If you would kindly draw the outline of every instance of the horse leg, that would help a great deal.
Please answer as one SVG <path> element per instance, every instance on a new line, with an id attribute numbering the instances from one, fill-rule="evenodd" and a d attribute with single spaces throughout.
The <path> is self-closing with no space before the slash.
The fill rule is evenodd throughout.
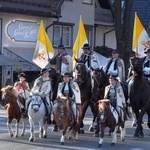
<path id="1" fill-rule="evenodd" d="M 30 129 L 30 136 L 29 141 L 32 142 L 35 140 L 34 126 L 34 120 L 33 122 L 32 118 L 29 117 Z"/>
<path id="2" fill-rule="evenodd" d="M 116 133 L 117 127 L 115 127 L 115 128 L 111 135 L 112 139 L 111 146 L 114 146 L 117 140 L 117 136 Z"/>
<path id="3" fill-rule="evenodd" d="M 95 137 L 99 137 L 100 127 L 99 123 L 100 125 L 100 119 L 98 115 L 97 116 L 97 120 L 96 118 L 97 122 L 96 129 L 94 136 Z"/>
<path id="4" fill-rule="evenodd" d="M 101 147 L 103 142 L 104 135 L 105 127 L 104 125 L 101 125 L 101 131 L 100 138 L 99 142 L 98 147 Z"/>
<path id="5" fill-rule="evenodd" d="M 8 132 L 10 137 L 13 137 L 13 133 L 11 129 L 11 125 L 12 119 L 8 118 L 7 122 L 6 126 L 7 124 Z"/>
<path id="6" fill-rule="evenodd" d="M 148 120 L 147 125 L 149 128 L 150 130 L 150 109 L 149 107 L 147 111 L 146 111 L 148 116 Z M 150 137 L 150 132 L 149 135 Z"/>
<path id="7" fill-rule="evenodd" d="M 20 135 L 23 136 L 24 136 L 25 132 L 26 124 L 26 119 L 21 118 L 22 124 L 23 126 L 22 131 Z"/>
<path id="8" fill-rule="evenodd" d="M 16 132 L 14 136 L 15 138 L 18 137 L 18 131 L 19 133 L 18 129 L 19 131 L 19 123 L 20 119 L 16 121 L 16 126 L 15 124 L 16 130 Z"/>
<path id="9" fill-rule="evenodd" d="M 48 125 L 46 121 L 43 127 L 43 137 L 46 138 L 47 138 L 47 129 Z"/>
<path id="10" fill-rule="evenodd" d="M 132 127 L 136 127 L 137 121 L 136 116 L 132 108 L 130 108 L 130 111 L 132 115 L 133 119 L 131 126 Z"/>
<path id="11" fill-rule="evenodd" d="M 94 104 L 90 104 L 91 110 L 93 114 L 93 118 L 92 123 L 89 128 L 89 131 L 94 132 L 95 127 L 96 125 L 95 126 L 96 123 L 95 122 L 97 114 L 95 109 Z"/>
<path id="12" fill-rule="evenodd" d="M 43 138 L 43 123 L 44 125 L 43 117 L 40 121 L 39 119 L 39 137 L 42 138 Z"/>
<path id="13" fill-rule="evenodd" d="M 137 127 L 135 131 L 134 137 L 139 137 L 139 133 L 141 137 L 145 137 L 144 136 L 143 130 L 142 123 L 143 116 L 145 112 L 144 108 L 143 110 L 141 110 L 140 114 L 138 109 L 137 113 L 136 111 L 135 114 L 136 112 L 137 122 Z"/>
<path id="14" fill-rule="evenodd" d="M 125 128 L 124 127 L 120 127 L 120 131 L 121 131 L 120 135 L 121 141 L 123 141 L 124 143 L 125 139 Z"/>
<path id="15" fill-rule="evenodd" d="M 61 136 L 60 143 L 62 145 L 64 145 L 64 141 L 67 128 L 66 126 L 63 131 Z"/>
<path id="16" fill-rule="evenodd" d="M 84 131 L 83 126 L 84 128 L 83 120 L 85 116 L 86 111 L 88 107 L 89 102 L 87 101 L 83 103 L 82 106 L 82 111 L 83 109 L 82 114 L 82 120 L 81 120 L 79 133 L 81 134 L 85 132 Z"/>

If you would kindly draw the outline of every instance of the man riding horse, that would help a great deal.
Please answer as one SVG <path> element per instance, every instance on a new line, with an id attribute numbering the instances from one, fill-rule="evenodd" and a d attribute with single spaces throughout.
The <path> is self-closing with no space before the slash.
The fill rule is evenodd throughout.
<path id="1" fill-rule="evenodd" d="M 47 123 L 50 124 L 51 122 L 51 118 L 50 118 L 51 116 L 50 111 L 52 107 L 52 104 L 50 100 L 52 92 L 51 81 L 49 77 L 49 69 L 43 68 L 42 70 L 41 68 L 40 77 L 37 78 L 34 83 L 33 87 L 31 91 L 34 95 L 34 92 L 36 95 L 36 93 L 40 95 L 44 103 L 47 110 Z M 31 100 L 30 96 L 29 98 L 26 102 L 26 107 L 28 107 L 28 105 L 31 101 Z"/>
<path id="2" fill-rule="evenodd" d="M 77 106 L 81 106 L 81 96 L 79 87 L 77 83 L 72 81 L 71 78 L 71 77 L 70 73 L 65 73 L 63 77 L 63 82 L 59 83 L 58 87 L 57 96 L 58 97 L 60 97 L 64 96 L 68 98 L 69 100 L 69 106 L 72 112 L 73 112 L 73 116 L 75 121 L 75 125 L 77 122 Z M 53 108 L 54 112 L 54 114 L 55 114 L 57 106 L 57 103 L 55 103 Z"/>
<path id="3" fill-rule="evenodd" d="M 104 99 L 105 97 L 105 99 L 109 99 L 110 100 L 110 104 L 116 109 L 119 115 L 119 123 L 121 126 L 124 120 L 124 118 L 121 118 L 124 116 L 121 116 L 120 111 L 120 110 L 124 110 L 124 107 L 126 107 L 125 98 L 124 93 L 122 87 L 119 82 L 118 79 L 118 77 L 112 76 L 111 77 L 110 75 L 109 80 L 110 85 L 106 86 L 105 91 Z"/>

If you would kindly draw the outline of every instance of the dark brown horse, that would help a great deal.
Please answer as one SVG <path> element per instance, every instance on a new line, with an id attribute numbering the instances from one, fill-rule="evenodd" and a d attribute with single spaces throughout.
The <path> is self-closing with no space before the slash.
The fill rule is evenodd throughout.
<path id="1" fill-rule="evenodd" d="M 8 131 L 11 138 L 13 135 L 13 133 L 11 129 L 11 123 L 14 118 L 16 121 L 16 132 L 14 136 L 14 137 L 18 137 L 18 132 L 19 124 L 22 114 L 21 108 L 19 106 L 17 102 L 17 98 L 19 98 L 18 95 L 17 91 L 12 87 L 14 86 L 9 86 L 9 85 L 5 87 L 4 87 L 1 89 L 2 93 L 2 98 L 0 102 L 1 105 L 7 109 L 7 123 Z M 25 119 L 22 119 L 23 127 L 23 131 L 22 129 L 21 136 L 23 136 L 25 132 L 25 130 L 26 124 Z"/>
<path id="2" fill-rule="evenodd" d="M 147 124 L 150 129 L 150 93 L 149 95 L 150 89 L 150 85 L 148 81 L 144 78 L 143 73 L 143 66 L 144 58 L 140 58 L 134 57 L 130 59 L 131 67 L 134 72 L 133 83 L 131 85 L 130 96 L 130 100 L 132 109 L 134 112 L 136 116 L 137 122 L 137 126 L 135 130 L 134 137 L 139 137 L 139 136 L 143 137 L 144 136 L 143 132 L 142 121 L 143 115 L 144 115 L 146 111 L 148 115 L 148 122 Z"/>
<path id="3" fill-rule="evenodd" d="M 77 64 L 76 65 L 76 74 L 75 81 L 78 83 L 81 93 L 82 111 L 83 109 L 82 118 L 82 119 L 80 127 L 80 133 L 84 133 L 83 126 L 84 128 L 83 120 L 85 116 L 86 111 L 89 105 L 93 114 L 93 119 L 92 124 L 89 128 L 90 131 L 94 131 L 94 124 L 96 117 L 96 115 L 94 107 L 94 103 L 92 101 L 91 103 L 92 91 L 91 79 L 90 72 L 87 73 L 85 64 L 83 64 L 85 63 L 78 60 L 76 60 Z"/>
<path id="4" fill-rule="evenodd" d="M 78 134 L 79 126 L 81 121 L 82 115 L 82 110 L 81 106 L 77 106 L 77 122 L 75 125 L 75 120 L 73 114 L 73 113 L 70 108 L 69 100 L 65 97 L 58 97 L 56 100 L 57 103 L 53 106 L 55 107 L 55 105 L 57 105 L 56 108 L 56 113 L 54 110 L 54 118 L 59 129 L 62 130 L 62 135 L 60 140 L 60 144 L 64 144 L 64 137 L 66 133 L 68 127 L 70 127 L 70 129 L 69 130 L 72 135 L 69 138 L 70 139 L 73 134 L 74 138 L 74 140 L 78 140 Z"/>
<path id="5" fill-rule="evenodd" d="M 110 105 L 110 101 L 107 99 L 103 99 L 98 101 L 99 109 L 100 124 L 101 130 L 100 138 L 98 146 L 100 147 L 102 146 L 105 130 L 106 127 L 109 127 L 112 134 L 111 133 L 112 137 L 112 141 L 111 144 L 112 146 L 116 144 L 115 143 L 117 139 L 116 130 L 118 125 L 119 115 L 117 111 L 116 110 L 115 108 Z M 121 135 L 121 140 L 124 141 L 125 139 L 125 132 L 124 125 L 123 123 L 120 127 L 121 132 L 120 137 Z M 122 109 L 120 109 L 120 112 L 122 116 L 123 119 L 124 117 L 124 113 Z"/>

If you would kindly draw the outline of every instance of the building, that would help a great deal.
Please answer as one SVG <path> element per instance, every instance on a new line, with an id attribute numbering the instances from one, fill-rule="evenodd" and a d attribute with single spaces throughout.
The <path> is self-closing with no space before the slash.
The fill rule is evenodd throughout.
<path id="1" fill-rule="evenodd" d="M 17 79 L 17 72 L 23 71 L 30 76 L 29 82 L 32 82 L 38 75 L 39 69 L 32 61 L 33 54 L 35 49 L 36 40 L 40 21 L 43 19 L 46 30 L 51 41 L 57 53 L 57 47 L 60 43 L 64 44 L 69 54 L 72 55 L 72 48 L 77 34 L 79 21 L 79 17 L 81 14 L 85 27 L 89 43 L 91 47 L 104 45 L 112 48 L 116 48 L 116 41 L 114 27 L 113 28 L 114 22 L 113 17 L 110 9 L 108 3 L 106 3 L 102 0 L 42 0 L 0 0 L 0 33 L 1 37 L 0 42 L 0 52 L 5 61 L 6 56 L 10 61 L 8 64 L 2 65 L 0 63 L 1 81 L 1 85 L 12 83 Z M 11 59 L 15 61 L 15 65 L 11 63 Z M 9 76 L 7 74 L 7 78 L 4 78 L 7 73 Z"/>

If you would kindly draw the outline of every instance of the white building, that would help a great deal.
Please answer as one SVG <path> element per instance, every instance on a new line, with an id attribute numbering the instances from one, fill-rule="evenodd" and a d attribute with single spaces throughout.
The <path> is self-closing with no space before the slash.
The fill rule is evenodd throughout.
<path id="1" fill-rule="evenodd" d="M 10 0 L 8 1 L 4 0 L 0 0 L 0 36 L 1 34 L 0 43 L 0 50 L 1 54 L 0 65 L 0 85 L 8 84 L 13 82 L 17 79 L 16 76 L 18 71 L 23 71 L 30 76 L 30 82 L 38 76 L 39 68 L 33 64 L 32 59 L 35 48 L 36 41 L 37 37 L 39 24 L 43 19 L 46 30 L 53 45 L 57 53 L 57 46 L 60 44 L 64 44 L 69 54 L 72 55 L 72 48 L 77 34 L 79 21 L 79 17 L 81 14 L 84 23 L 88 39 L 90 44 L 92 48 L 96 46 L 107 46 L 111 48 L 116 48 L 116 41 L 114 27 L 113 28 L 114 23 L 112 15 L 110 9 L 104 9 L 105 4 L 101 3 L 101 0 L 43 0 Z M 4 65 L 2 61 L 3 58 L 4 62 L 7 58 L 9 58 Z M 16 60 L 14 62 L 12 65 L 12 60 Z"/>

